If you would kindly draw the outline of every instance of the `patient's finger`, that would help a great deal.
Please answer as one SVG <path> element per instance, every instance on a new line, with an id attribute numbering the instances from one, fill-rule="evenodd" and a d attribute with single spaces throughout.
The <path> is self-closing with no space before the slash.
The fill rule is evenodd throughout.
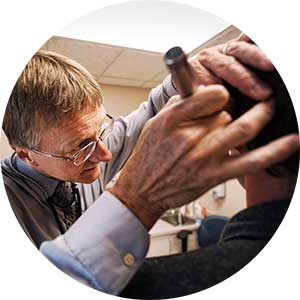
<path id="1" fill-rule="evenodd" d="M 189 62 L 192 67 L 192 69 L 197 86 L 198 85 L 202 85 L 221 84 L 222 82 L 222 80 L 216 76 L 206 68 L 199 62 L 198 57 L 199 54 L 198 54 L 188 60 L 190 61 Z"/>
<path id="2" fill-rule="evenodd" d="M 265 102 L 261 102 L 257 104 L 244 114 L 240 117 L 230 124 L 221 133 L 216 133 L 215 140 L 215 145 L 216 149 L 222 149 L 226 154 L 231 148 L 236 148 L 246 143 L 254 138 L 261 130 L 272 118 L 274 114 L 274 105 L 273 101 L 269 101 Z"/>
<path id="3" fill-rule="evenodd" d="M 295 134 L 291 134 L 271 142 L 264 146 L 244 154 L 234 159 L 231 159 L 224 164 L 223 166 L 227 173 L 227 178 L 231 178 L 258 172 L 267 168 L 274 164 L 275 164 L 286 159 L 294 153 L 299 149 L 299 135 Z"/>
<path id="4" fill-rule="evenodd" d="M 250 43 L 254 43 L 252 39 L 249 38 L 246 34 L 242 33 L 237 37 L 236 41 L 237 40 L 240 41 L 244 41 Z"/>
<path id="5" fill-rule="evenodd" d="M 271 61 L 270 60 L 264 53 L 261 49 L 254 44 L 251 44 L 247 42 L 241 41 L 232 41 L 227 48 L 226 53 L 226 55 L 230 55 L 233 56 L 241 62 L 248 65 L 258 69 L 262 71 L 272 71 L 275 69 Z"/>
<path id="6" fill-rule="evenodd" d="M 217 76 L 221 78 L 227 82 L 232 86 L 236 88 L 242 93 L 256 100 L 264 100 L 268 98 L 272 94 L 272 90 L 270 86 L 263 81 L 253 72 L 248 69 L 232 56 L 230 56 L 223 54 L 218 51 L 203 50 L 199 56 L 199 59 L 202 64 Z"/>

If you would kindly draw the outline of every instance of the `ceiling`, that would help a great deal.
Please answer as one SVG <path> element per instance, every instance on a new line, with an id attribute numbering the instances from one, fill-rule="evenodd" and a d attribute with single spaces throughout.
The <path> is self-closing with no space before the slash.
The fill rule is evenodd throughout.
<path id="1" fill-rule="evenodd" d="M 54 36 L 46 42 L 42 49 L 57 52 L 75 60 L 89 70 L 89 71 L 100 84 L 140 87 L 141 88 L 152 88 L 159 84 L 164 78 L 168 72 L 163 63 L 163 54 L 156 52 L 104 44 L 93 42 L 56 36 Z M 229 40 L 235 37 L 240 33 L 234 26 L 230 26 L 191 52 L 195 54 L 199 49 Z"/>

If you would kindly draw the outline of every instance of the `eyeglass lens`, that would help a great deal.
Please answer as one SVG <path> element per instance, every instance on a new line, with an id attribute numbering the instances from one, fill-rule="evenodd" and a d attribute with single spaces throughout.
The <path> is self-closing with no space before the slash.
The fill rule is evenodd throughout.
<path id="1" fill-rule="evenodd" d="M 87 145 L 80 151 L 77 154 L 75 158 L 74 156 L 74 163 L 77 167 L 78 166 L 85 162 L 92 154 L 95 150 L 97 143 L 97 141 L 94 141 Z M 109 135 L 110 134 L 113 127 L 113 123 L 114 123 L 110 118 L 108 121 L 104 123 L 101 127 L 101 131 L 99 137 L 100 140 L 102 141 L 106 139 Z"/>
<path id="2" fill-rule="evenodd" d="M 80 151 L 77 154 L 75 158 L 74 156 L 74 163 L 76 166 L 80 165 L 86 161 L 91 155 L 94 151 L 96 147 L 96 141 L 94 141 L 89 144 Z"/>

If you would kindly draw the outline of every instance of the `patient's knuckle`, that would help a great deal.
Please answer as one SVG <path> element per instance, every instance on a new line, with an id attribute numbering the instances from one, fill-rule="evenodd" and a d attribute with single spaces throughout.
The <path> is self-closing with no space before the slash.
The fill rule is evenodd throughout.
<path id="1" fill-rule="evenodd" d="M 219 60 L 217 66 L 219 67 L 217 68 L 228 70 L 229 67 L 236 63 L 236 59 L 232 56 L 226 56 L 226 59 Z"/>
<path id="2" fill-rule="evenodd" d="M 238 51 L 239 51 L 240 48 L 241 50 L 241 42 L 236 41 L 232 41 L 231 43 L 230 41 L 230 46 L 228 50 L 227 49 L 227 54 L 229 55 L 233 55 Z"/>
<path id="3" fill-rule="evenodd" d="M 204 49 L 199 52 L 198 57 L 199 62 L 204 63 L 204 64 L 210 61 L 211 59 L 212 54 L 213 56 L 213 52 L 216 50 L 210 49 Z"/>
<path id="4" fill-rule="evenodd" d="M 209 49 L 204 49 L 200 51 L 198 56 L 201 60 L 201 58 L 205 58 L 209 56 L 211 52 L 211 50 Z"/>

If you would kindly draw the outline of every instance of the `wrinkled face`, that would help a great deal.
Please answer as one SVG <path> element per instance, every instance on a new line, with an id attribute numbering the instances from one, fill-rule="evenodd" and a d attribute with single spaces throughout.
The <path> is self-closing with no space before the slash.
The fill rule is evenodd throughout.
<path id="1" fill-rule="evenodd" d="M 54 154 L 58 156 L 67 157 L 71 157 L 75 152 L 79 150 L 90 142 L 98 140 L 99 130 L 105 118 L 105 112 L 102 106 L 90 112 L 79 113 L 65 122 L 59 128 L 55 127 L 50 127 L 44 132 L 39 146 L 39 150 Z M 91 183 L 99 177 L 100 173 L 100 162 L 109 162 L 112 158 L 111 153 L 103 143 L 99 140 L 94 151 L 89 159 L 79 166 L 75 166 L 72 161 L 68 161 L 58 160 L 54 158 L 41 155 L 31 151 L 30 155 L 35 164 L 34 168 L 41 173 L 54 178 L 66 181 L 86 183 Z"/>

